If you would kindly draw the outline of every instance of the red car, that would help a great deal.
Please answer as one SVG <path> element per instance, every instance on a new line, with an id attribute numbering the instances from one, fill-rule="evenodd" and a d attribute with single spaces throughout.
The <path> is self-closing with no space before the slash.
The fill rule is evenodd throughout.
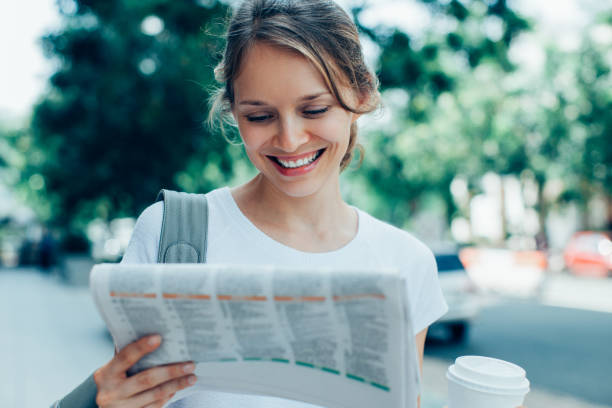
<path id="1" fill-rule="evenodd" d="M 577 275 L 601 277 L 605 277 L 609 275 L 612 270 L 612 236 L 609 232 L 587 231 L 582 231 L 574 234 L 570 240 L 564 251 L 564 258 L 567 268 L 573 273 Z"/>

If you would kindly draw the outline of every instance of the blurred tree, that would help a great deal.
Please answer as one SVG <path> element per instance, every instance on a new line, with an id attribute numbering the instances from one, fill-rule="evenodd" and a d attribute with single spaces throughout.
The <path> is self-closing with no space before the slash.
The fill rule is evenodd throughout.
<path id="1" fill-rule="evenodd" d="M 7 158 L 9 154 L 9 150 L 10 148 L 7 139 L 7 135 L 5 135 L 5 131 L 2 129 L 0 129 L 0 168 L 8 166 L 7 165 Z"/>
<path id="2" fill-rule="evenodd" d="M 584 208 L 584 227 L 589 227 L 587 205 L 592 195 L 605 194 L 611 207 L 612 137 L 612 81 L 609 48 L 612 42 L 610 19 L 603 18 L 583 33 L 583 44 L 579 51 L 561 51 L 552 43 L 548 48 L 544 70 L 538 73 L 514 69 L 506 56 L 512 39 L 529 25 L 501 2 L 487 8 L 480 2 L 471 2 L 465 9 L 453 8 L 452 16 L 460 21 L 443 27 L 457 27 L 451 35 L 433 31 L 416 40 L 416 47 L 410 37 L 398 30 L 386 35 L 384 29 L 362 29 L 381 46 L 379 67 L 387 110 L 391 117 L 389 125 L 369 132 L 364 139 L 368 146 L 363 173 L 354 173 L 351 178 L 369 183 L 371 206 L 378 216 L 404 226 L 418 208 L 420 200 L 433 192 L 445 199 L 449 222 L 458 210 L 449 189 L 451 181 L 456 175 L 468 181 L 471 195 L 477 194 L 481 177 L 489 171 L 502 175 L 516 175 L 535 184 L 540 194 L 535 206 L 543 229 L 549 208 L 560 202 L 575 201 Z M 488 29 L 492 10 L 501 10 L 501 5 L 507 11 L 493 14 L 497 20 L 501 14 L 510 19 L 495 33 Z M 443 3 L 427 2 L 438 9 L 449 10 Z M 476 45 L 482 43 L 478 59 L 472 58 Z M 433 79 L 440 72 L 444 72 L 444 81 Z M 462 215 L 469 218 L 469 208 L 465 207 Z M 503 205 L 500 216 L 505 217 Z"/>
<path id="3" fill-rule="evenodd" d="M 23 150 L 26 146 L 23 142 L 27 135 L 27 130 L 21 129 L 7 128 L 0 125 L 0 183 L 11 186 L 17 183 L 19 176 L 19 170 L 23 165 Z"/>
<path id="4" fill-rule="evenodd" d="M 433 22 L 439 22 L 415 40 L 399 28 L 381 27 L 369 28 L 360 23 L 360 15 L 365 9 L 356 7 L 353 11 L 356 21 L 362 32 L 379 46 L 381 51 L 378 62 L 378 73 L 382 90 L 399 88 L 408 91 L 411 96 L 411 103 L 407 104 L 409 118 L 418 121 L 428 120 L 424 106 L 416 96 L 423 95 L 434 98 L 443 93 L 453 90 L 457 77 L 484 62 L 491 62 L 500 66 L 507 72 L 514 68 L 508 58 L 507 54 L 512 41 L 518 34 L 529 28 L 529 22 L 520 16 L 508 6 L 506 0 L 496 0 L 492 1 L 478 0 L 470 2 L 466 5 L 461 1 L 419 0 L 428 7 Z"/>
<path id="5" fill-rule="evenodd" d="M 587 43 L 578 56 L 581 62 L 581 66 L 577 76 L 578 82 L 578 88 L 582 98 L 579 102 L 578 111 L 578 121 L 588 129 L 586 138 L 584 142 L 585 148 L 580 170 L 581 175 L 592 185 L 612 196 L 612 76 L 611 72 L 612 66 L 608 47 L 612 45 L 612 41 L 609 41 L 606 48 L 599 47 L 595 44 Z M 612 23 L 608 27 L 612 33 Z"/>
<path id="6" fill-rule="evenodd" d="M 24 170 L 25 178 L 38 174 L 44 187 L 40 191 L 52 208 L 47 215 L 55 224 L 67 229 L 82 230 L 86 222 L 96 217 L 107 220 L 122 215 L 134 216 L 152 201 L 160 188 L 188 188 L 193 191 L 205 191 L 224 182 L 232 173 L 229 145 L 222 137 L 211 135 L 203 125 L 207 110 L 208 92 L 214 81 L 212 71 L 222 44 L 218 33 L 228 7 L 216 1 L 197 1 L 67 0 L 58 2 L 65 24 L 61 31 L 43 38 L 44 51 L 59 65 L 50 80 L 51 90 L 35 108 L 32 121 L 33 153 L 40 158 Z M 215 171 L 203 171 L 206 166 L 214 167 Z"/>
<path id="7" fill-rule="evenodd" d="M 453 1 L 421 0 L 427 7 L 435 24 L 415 40 L 399 28 L 377 27 L 366 27 L 359 21 L 363 8 L 354 9 L 354 14 L 359 27 L 380 49 L 377 69 L 386 103 L 394 113 L 394 125 L 367 134 L 368 150 L 362 172 L 352 176 L 369 183 L 372 191 L 384 198 L 378 200 L 374 210 L 378 216 L 403 226 L 419 206 L 419 201 L 425 192 L 435 192 L 443 198 L 447 208 L 446 214 L 449 223 L 456 210 L 449 188 L 450 183 L 458 173 L 474 178 L 479 177 L 488 170 L 502 172 L 518 171 L 524 166 L 525 158 L 521 148 L 522 140 L 508 130 L 496 129 L 505 125 L 498 121 L 497 113 L 501 108 L 503 91 L 497 83 L 486 81 L 498 79 L 490 72 L 506 73 L 514 69 L 508 58 L 508 51 L 513 39 L 520 33 L 529 28 L 529 23 L 509 7 L 505 0 L 464 2 Z M 474 80 L 476 70 L 480 70 L 480 80 Z"/>
<path id="8" fill-rule="evenodd" d="M 549 197 L 550 204 L 573 202 L 581 206 L 583 215 L 582 228 L 590 228 L 588 204 L 593 196 L 600 195 L 606 197 L 608 206 L 612 206 L 612 114 L 612 61 L 610 57 L 609 50 L 612 45 L 612 24 L 605 20 L 590 28 L 582 38 L 582 44 L 577 51 L 562 51 L 553 47 L 549 49 L 544 81 L 550 103 L 544 105 L 542 116 L 544 120 L 540 125 L 539 130 L 544 136 L 531 156 L 530 166 L 534 171 L 543 190 L 547 180 L 559 180 L 562 187 L 554 197 Z M 597 41 L 597 30 L 608 33 Z M 612 217 L 612 211 L 608 208 L 608 217 Z M 612 226 L 612 220 L 608 218 L 608 224 Z"/>

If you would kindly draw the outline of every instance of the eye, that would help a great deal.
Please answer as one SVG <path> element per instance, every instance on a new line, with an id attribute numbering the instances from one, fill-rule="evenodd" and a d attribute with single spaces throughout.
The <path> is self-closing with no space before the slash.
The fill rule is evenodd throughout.
<path id="1" fill-rule="evenodd" d="M 264 115 L 256 115 L 246 116 L 247 121 L 252 122 L 264 122 L 273 117 L 271 116 L 273 115 L 266 114 Z"/>
<path id="2" fill-rule="evenodd" d="M 329 106 L 326 107 L 313 109 L 304 110 L 303 113 L 308 116 L 316 116 L 324 113 L 328 111 L 329 110 Z"/>

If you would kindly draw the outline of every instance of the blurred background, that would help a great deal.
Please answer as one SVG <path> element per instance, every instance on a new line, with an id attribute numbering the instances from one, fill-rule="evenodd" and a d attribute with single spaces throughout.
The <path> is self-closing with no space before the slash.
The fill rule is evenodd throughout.
<path id="1" fill-rule="evenodd" d="M 421 238 L 436 252 L 441 283 L 451 310 L 429 333 L 423 381 L 424 407 L 442 407 L 446 402 L 445 370 L 459 355 L 476 354 L 506 359 L 524 367 L 533 386 L 526 403 L 530 407 L 612 407 L 609 366 L 612 359 L 612 90 L 612 5 L 594 0 L 529 1 L 525 0 L 339 0 L 358 24 L 369 64 L 379 74 L 385 109 L 360 120 L 364 161 L 343 173 L 343 194 L 349 202 Z M 212 71 L 223 47 L 224 22 L 234 1 L 196 0 L 35 0 L 0 3 L 0 326 L 0 407 L 48 406 L 112 356 L 113 346 L 87 292 L 88 271 L 94 263 L 119 261 L 129 241 L 137 215 L 154 200 L 161 187 L 199 193 L 245 181 L 255 174 L 241 147 L 206 127 L 207 101 L 215 85 Z"/>

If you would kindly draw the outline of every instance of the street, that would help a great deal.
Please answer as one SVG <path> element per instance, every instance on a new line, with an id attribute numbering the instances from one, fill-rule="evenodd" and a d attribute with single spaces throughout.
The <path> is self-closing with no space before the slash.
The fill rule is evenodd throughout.
<path id="1" fill-rule="evenodd" d="M 473 325 L 468 343 L 461 345 L 452 345 L 436 337 L 435 329 L 426 347 L 423 384 L 423 408 L 441 408 L 446 402 L 446 369 L 458 355 L 477 354 L 509 360 L 525 368 L 532 387 L 525 403 L 530 408 L 597 408 L 612 407 L 612 391 L 609 368 L 612 357 L 610 346 L 612 338 L 612 313 L 583 309 L 574 309 L 545 305 L 533 300 L 496 300 L 484 309 Z M 0 270 L 0 322 L 3 334 L 0 338 L 0 360 L 3 366 L 0 372 L 0 406 L 8 408 L 46 407 L 73 387 L 112 356 L 113 348 L 111 341 L 85 287 L 67 286 L 55 277 L 42 274 L 34 270 Z"/>
<path id="2" fill-rule="evenodd" d="M 485 308 L 473 324 L 468 343 L 457 345 L 449 344 L 441 339 L 430 338 L 426 347 L 426 361 L 424 371 L 425 395 L 428 390 L 436 394 L 442 394 L 446 388 L 444 373 L 456 357 L 464 355 L 481 355 L 503 359 L 516 363 L 525 369 L 532 388 L 526 399 L 526 404 L 529 408 L 552 406 L 560 408 L 563 401 L 569 401 L 567 407 L 581 407 L 612 406 L 612 388 L 610 384 L 610 365 L 612 358 L 610 346 L 612 339 L 612 313 L 547 306 L 531 301 L 506 300 Z M 543 404 L 546 400 L 551 404 Z"/>

